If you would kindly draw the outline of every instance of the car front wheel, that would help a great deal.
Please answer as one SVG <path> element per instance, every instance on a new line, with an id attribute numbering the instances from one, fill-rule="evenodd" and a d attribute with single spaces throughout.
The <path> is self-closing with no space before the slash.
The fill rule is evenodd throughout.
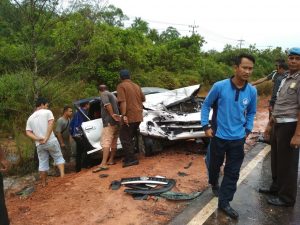
<path id="1" fill-rule="evenodd" d="M 152 156 L 154 152 L 158 152 L 162 150 L 163 148 L 162 141 L 159 139 L 157 139 L 152 137 L 140 135 L 138 137 L 138 145 L 139 151 L 147 157 Z"/>

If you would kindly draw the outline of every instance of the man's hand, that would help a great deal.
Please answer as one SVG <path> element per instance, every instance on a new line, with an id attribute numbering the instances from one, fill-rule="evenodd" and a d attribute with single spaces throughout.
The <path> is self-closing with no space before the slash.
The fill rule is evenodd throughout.
<path id="1" fill-rule="evenodd" d="M 292 148 L 299 149 L 300 145 L 300 135 L 297 135 L 295 133 L 291 140 L 290 145 Z"/>
<path id="2" fill-rule="evenodd" d="M 35 141 L 37 141 L 41 144 L 44 144 L 48 141 L 44 138 L 39 138 Z"/>
<path id="3" fill-rule="evenodd" d="M 121 116 L 116 114 L 114 114 L 111 116 L 115 121 L 120 122 L 121 120 Z"/>
<path id="4" fill-rule="evenodd" d="M 128 120 L 127 116 L 123 116 L 122 119 L 123 119 L 123 123 L 127 125 L 128 127 Z"/>
<path id="5" fill-rule="evenodd" d="M 213 131 L 210 127 L 209 129 L 205 130 L 205 135 L 210 138 L 212 138 L 214 136 Z"/>
<path id="6" fill-rule="evenodd" d="M 274 121 L 273 117 L 271 117 L 265 129 L 264 134 L 264 139 L 266 142 L 270 142 L 270 137 L 272 128 Z"/>

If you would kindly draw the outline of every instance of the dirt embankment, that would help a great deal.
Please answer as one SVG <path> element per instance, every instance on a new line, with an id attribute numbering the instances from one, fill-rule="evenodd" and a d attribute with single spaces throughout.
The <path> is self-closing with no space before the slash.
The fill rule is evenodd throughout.
<path id="1" fill-rule="evenodd" d="M 85 225 L 101 224 L 110 225 L 146 225 L 165 224 L 185 207 L 188 201 L 177 202 L 166 200 L 162 198 L 151 198 L 147 200 L 135 200 L 129 195 L 124 192 L 124 187 L 114 191 L 109 188 L 111 181 L 127 177 L 160 175 L 175 179 L 177 184 L 171 191 L 190 193 L 204 190 L 208 185 L 205 165 L 204 160 L 204 154 L 195 153 L 202 147 L 194 142 L 187 142 L 182 145 L 171 146 L 163 152 L 152 157 L 147 158 L 141 157 L 139 165 L 126 168 L 122 168 L 122 164 L 120 160 L 108 170 L 97 173 L 92 173 L 93 168 L 84 170 L 76 174 L 75 173 L 67 174 L 65 178 L 54 178 L 50 180 L 48 186 L 44 188 L 36 184 L 36 190 L 33 194 L 26 198 L 21 198 L 13 194 L 8 194 L 7 201 L 7 205 L 12 225 L 50 225 L 54 224 Z M 266 107 L 268 104 L 266 99 L 260 99 L 256 118 L 254 131 L 263 131 L 268 119 L 268 114 Z M 107 178 L 100 178 L 99 174 L 108 174 Z M 179 176 L 178 172 L 184 172 L 187 176 Z M 188 166 L 191 162 L 191 166 L 187 169 L 183 168 Z M 252 144 L 250 139 L 248 147 Z"/>

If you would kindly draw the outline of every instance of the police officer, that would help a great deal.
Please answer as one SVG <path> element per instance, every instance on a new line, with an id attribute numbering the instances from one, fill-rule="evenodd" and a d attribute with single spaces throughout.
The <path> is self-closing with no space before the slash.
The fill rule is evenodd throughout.
<path id="1" fill-rule="evenodd" d="M 275 152 L 276 159 L 272 159 L 275 163 L 272 167 L 272 173 L 273 181 L 270 187 L 269 193 L 276 195 L 268 199 L 269 204 L 277 206 L 292 206 L 295 204 L 297 193 L 297 187 L 298 167 L 299 157 L 300 135 L 300 116 L 299 112 L 300 106 L 300 48 L 291 48 L 288 53 L 288 63 L 289 71 L 285 79 L 283 79 L 279 88 L 272 115 L 265 132 L 265 135 L 270 135 L 270 131 L 273 124 L 273 132 L 271 143 L 272 150 Z"/>

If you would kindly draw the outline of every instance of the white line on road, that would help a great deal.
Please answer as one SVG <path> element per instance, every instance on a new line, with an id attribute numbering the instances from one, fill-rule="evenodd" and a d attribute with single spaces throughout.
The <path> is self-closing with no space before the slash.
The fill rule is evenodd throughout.
<path id="1" fill-rule="evenodd" d="M 187 225 L 202 225 L 210 216 L 217 208 L 218 204 L 218 198 L 215 197 L 209 201 L 206 205 L 206 206 L 201 209 L 190 221 Z M 240 176 L 237 185 L 241 185 L 240 184 L 250 173 L 265 157 L 270 151 L 271 147 L 268 145 L 258 154 L 257 154 L 255 158 L 250 161 L 245 168 L 244 167 L 240 173 Z"/>

